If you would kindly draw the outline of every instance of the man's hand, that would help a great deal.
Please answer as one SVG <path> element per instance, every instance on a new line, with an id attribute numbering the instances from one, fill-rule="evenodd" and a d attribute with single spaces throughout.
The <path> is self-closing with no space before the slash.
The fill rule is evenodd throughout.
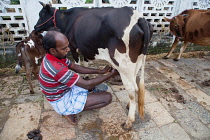
<path id="1" fill-rule="evenodd" d="M 110 72 L 112 75 L 113 76 L 119 75 L 119 73 L 116 69 L 112 69 L 112 71 Z"/>
<path id="2" fill-rule="evenodd" d="M 79 79 L 76 83 L 75 85 L 89 90 L 90 89 L 92 89 L 97 85 L 107 80 L 112 77 L 119 75 L 119 72 L 115 69 L 111 68 L 113 67 L 107 66 L 102 70 L 106 72 L 110 71 L 108 72 L 110 73 L 104 74 L 106 75 L 99 76 L 96 78 L 91 79 L 87 80 L 82 79 L 84 78 L 79 78 Z M 97 70 L 96 68 L 95 70 Z"/>
<path id="3" fill-rule="evenodd" d="M 110 72 L 112 76 L 120 75 L 119 74 L 119 72 L 115 69 L 109 65 L 107 65 L 102 71 L 101 69 L 101 74 L 106 74 L 104 73 Z"/>
<path id="4" fill-rule="evenodd" d="M 114 69 L 109 65 L 107 65 L 104 69 L 100 70 L 99 69 L 99 74 L 104 74 L 108 72 L 110 72 Z"/>

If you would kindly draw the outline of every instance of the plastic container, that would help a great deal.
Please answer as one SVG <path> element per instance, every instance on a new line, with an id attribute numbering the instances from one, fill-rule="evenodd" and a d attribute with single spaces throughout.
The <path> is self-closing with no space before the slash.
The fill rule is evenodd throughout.
<path id="1" fill-rule="evenodd" d="M 103 84 L 100 84 L 94 87 L 93 91 L 96 92 L 102 92 L 107 91 L 108 87 L 108 86 L 102 83 Z"/>

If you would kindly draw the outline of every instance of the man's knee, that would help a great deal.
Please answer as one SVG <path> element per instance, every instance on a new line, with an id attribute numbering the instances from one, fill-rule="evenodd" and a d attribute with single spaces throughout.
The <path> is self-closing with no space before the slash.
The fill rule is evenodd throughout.
<path id="1" fill-rule="evenodd" d="M 107 91 L 106 96 L 107 104 L 110 104 L 112 101 L 112 94 L 108 92 Z"/>

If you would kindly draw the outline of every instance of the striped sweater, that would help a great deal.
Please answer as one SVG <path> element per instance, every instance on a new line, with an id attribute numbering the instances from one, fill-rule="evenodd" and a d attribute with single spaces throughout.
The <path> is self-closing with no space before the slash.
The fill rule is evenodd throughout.
<path id="1" fill-rule="evenodd" d="M 45 96 L 48 101 L 55 101 L 61 98 L 64 94 L 70 90 L 72 86 L 76 83 L 79 78 L 79 75 L 76 73 L 70 70 L 69 69 L 71 65 L 71 63 L 69 59 L 59 59 L 50 54 L 46 54 L 46 55 L 43 60 L 40 68 L 39 77 L 39 81 L 41 89 Z"/>

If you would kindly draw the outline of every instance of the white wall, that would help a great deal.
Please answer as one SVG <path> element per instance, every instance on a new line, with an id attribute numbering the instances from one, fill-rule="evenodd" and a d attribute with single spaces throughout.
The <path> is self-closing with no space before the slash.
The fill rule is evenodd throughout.
<path id="1" fill-rule="evenodd" d="M 163 21 L 163 17 L 171 18 L 176 15 L 187 9 L 210 9 L 210 2 L 206 0 L 164 0 L 164 4 L 162 0 L 137 0 L 136 3 L 128 3 L 131 1 L 119 1 L 118 5 L 116 0 L 109 1 L 111 2 L 109 3 L 104 3 L 100 2 L 103 0 L 94 0 L 93 3 L 87 4 L 81 2 L 83 1 L 79 0 L 61 0 L 62 3 L 62 1 L 65 3 L 61 4 L 52 4 L 52 6 L 58 9 L 60 7 L 66 7 L 67 9 L 71 8 L 75 6 L 83 7 L 105 7 L 109 6 L 118 7 L 123 4 L 125 5 L 123 6 L 128 6 L 132 7 L 142 13 L 143 13 L 146 19 L 151 22 L 154 27 L 154 34 L 157 34 L 161 32 L 161 30 L 164 30 L 168 28 L 169 23 Z M 14 36 L 25 36 L 23 35 L 18 33 L 19 30 L 23 30 L 23 28 L 30 32 L 34 29 L 34 25 L 35 25 L 37 21 L 39 16 L 39 12 L 42 8 L 42 5 L 38 2 L 41 1 L 45 3 L 53 2 L 50 0 L 20 0 L 21 5 L 9 5 L 6 7 L 11 8 L 15 8 L 17 12 L 13 13 L 5 12 L 7 10 L 4 10 L 0 9 L 4 12 L 0 14 L 0 24 L 6 24 L 7 28 L 9 28 L 12 23 L 16 23 L 20 25 L 17 27 L 11 28 L 15 33 Z M 14 15 L 15 16 L 22 16 L 25 18 L 22 20 L 15 21 Z M 10 16 L 12 20 L 1 20 L 2 15 L 3 16 Z M 22 13 L 17 10 L 21 7 L 22 11 Z M 26 26 L 26 28 L 25 29 L 22 25 L 24 22 Z M 77 3 L 76 1 L 81 5 L 74 5 Z"/>
<path id="2" fill-rule="evenodd" d="M 34 30 L 34 26 L 36 23 L 39 17 L 39 12 L 42 8 L 42 5 L 38 2 L 38 0 L 24 0 L 20 0 L 22 6 L 24 7 L 26 16 L 27 18 L 29 32 L 32 32 L 30 31 Z M 50 2 L 47 0 L 39 0 L 39 1 L 41 1 L 45 3 Z"/>

